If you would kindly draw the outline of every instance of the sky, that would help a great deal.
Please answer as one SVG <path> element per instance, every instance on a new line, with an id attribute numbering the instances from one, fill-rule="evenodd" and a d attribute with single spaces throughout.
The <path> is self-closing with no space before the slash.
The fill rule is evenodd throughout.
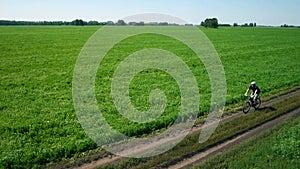
<path id="1" fill-rule="evenodd" d="M 300 0 L 0 0 L 0 20 L 45 21 L 71 21 L 77 19 L 82 19 L 86 21 L 96 20 L 97 21 L 116 21 L 124 18 L 128 16 L 146 13 L 159 13 L 174 16 L 186 21 L 187 23 L 198 24 L 207 18 L 217 17 L 220 23 L 226 23 L 231 24 L 236 23 L 240 24 L 254 22 L 260 25 L 278 26 L 284 24 L 300 26 Z"/>

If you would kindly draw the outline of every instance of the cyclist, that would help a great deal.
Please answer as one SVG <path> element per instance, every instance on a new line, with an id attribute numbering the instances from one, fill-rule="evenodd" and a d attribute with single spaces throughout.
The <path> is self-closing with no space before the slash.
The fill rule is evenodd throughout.
<path id="1" fill-rule="evenodd" d="M 252 90 L 252 95 L 251 95 L 253 98 L 255 105 L 257 102 L 257 98 L 259 98 L 260 92 L 260 88 L 257 86 L 255 81 L 254 80 L 251 84 L 251 85 L 247 90 L 245 94 L 245 96 L 248 96 L 249 90 Z"/>

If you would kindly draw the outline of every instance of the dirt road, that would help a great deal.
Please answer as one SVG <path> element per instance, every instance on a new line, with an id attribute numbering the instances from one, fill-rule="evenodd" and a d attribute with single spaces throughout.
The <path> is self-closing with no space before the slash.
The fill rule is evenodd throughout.
<path id="1" fill-rule="evenodd" d="M 226 141 L 205 151 L 195 155 L 188 159 L 182 159 L 182 161 L 177 161 L 176 165 L 168 166 L 168 168 L 184 168 L 200 161 L 206 158 L 218 153 L 235 145 L 246 140 L 254 135 L 255 135 L 275 125 L 280 121 L 282 121 L 291 117 L 298 115 L 300 112 L 300 107 L 292 112 L 268 122 L 240 135 L 236 136 L 236 137 Z M 113 155 L 113 156 L 108 157 L 97 160 L 90 163 L 85 164 L 77 168 L 82 169 L 91 169 L 99 167 L 105 164 L 111 163 L 119 161 L 123 159 L 123 157 Z M 266 107 L 271 105 L 275 103 L 293 96 L 298 95 L 300 94 L 300 89 L 297 90 L 292 92 L 272 99 L 268 101 L 264 102 L 263 102 L 261 107 Z M 240 116 L 243 115 L 243 112 L 239 111 L 238 112 L 228 116 L 223 117 L 221 121 L 227 121 Z M 202 128 L 202 126 L 201 126 L 193 128 L 191 133 L 195 133 L 200 131 Z M 152 145 L 151 144 L 144 147 L 142 148 L 150 149 L 155 148 L 152 146 L 156 146 L 161 143 L 157 143 Z M 133 148 L 133 151 L 139 151 L 138 148 Z M 162 141 L 173 141 L 169 139 L 171 138 L 166 138 L 170 140 L 159 140 Z"/>
<path id="2" fill-rule="evenodd" d="M 223 143 L 211 148 L 206 151 L 199 153 L 188 159 L 182 161 L 172 166 L 167 167 L 170 169 L 180 169 L 188 167 L 201 161 L 213 155 L 220 153 L 229 148 L 235 146 L 240 143 L 268 129 L 273 127 L 279 123 L 286 120 L 296 116 L 300 116 L 300 108 L 299 108 L 295 110 L 278 118 L 275 119 L 255 128 L 236 137 Z"/>

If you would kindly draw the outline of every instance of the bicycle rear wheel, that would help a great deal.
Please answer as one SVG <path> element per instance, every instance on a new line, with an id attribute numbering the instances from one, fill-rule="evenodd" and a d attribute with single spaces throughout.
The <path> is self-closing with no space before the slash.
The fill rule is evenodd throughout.
<path id="1" fill-rule="evenodd" d="M 249 112 L 251 107 L 251 103 L 249 101 L 247 102 L 243 105 L 243 111 L 245 114 Z"/>
<path id="2" fill-rule="evenodd" d="M 254 107 L 256 110 L 260 108 L 261 102 L 260 98 L 258 98 L 256 103 Z"/>

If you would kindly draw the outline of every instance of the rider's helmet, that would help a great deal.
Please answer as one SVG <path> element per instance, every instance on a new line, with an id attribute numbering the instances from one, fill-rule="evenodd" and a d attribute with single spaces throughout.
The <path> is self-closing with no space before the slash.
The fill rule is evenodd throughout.
<path id="1" fill-rule="evenodd" d="M 256 85 L 256 82 L 254 81 L 250 83 L 252 84 L 250 85 Z"/>

